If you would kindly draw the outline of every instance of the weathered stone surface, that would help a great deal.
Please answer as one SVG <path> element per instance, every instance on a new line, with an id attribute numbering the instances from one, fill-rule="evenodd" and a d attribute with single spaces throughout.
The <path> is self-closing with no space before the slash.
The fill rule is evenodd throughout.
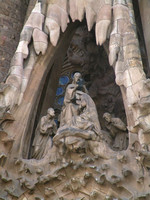
<path id="1" fill-rule="evenodd" d="M 135 28 L 132 23 L 133 14 L 131 1 L 118 0 L 112 1 L 109 0 L 87 1 L 77 15 L 74 11 L 79 9 L 79 5 L 70 9 L 67 5 L 74 6 L 75 2 L 60 0 L 48 1 L 48 11 L 46 17 L 42 14 L 42 4 L 38 1 L 25 26 L 33 27 L 23 30 L 20 41 L 11 66 L 10 71 L 5 83 L 1 85 L 0 96 L 1 121 L 0 142 L 0 165 L 4 168 L 0 170 L 0 198 L 9 200 L 14 198 L 23 199 L 86 199 L 90 200 L 109 199 L 132 199 L 149 198 L 149 187 L 150 183 L 149 176 L 150 139 L 149 135 L 150 129 L 150 111 L 149 107 L 150 103 L 150 84 L 144 73 Z M 96 73 L 95 77 L 86 81 L 90 84 L 89 91 L 95 100 L 98 108 L 98 113 L 103 114 L 104 109 L 110 110 L 112 115 L 121 115 L 121 109 L 125 109 L 120 105 L 119 89 L 113 82 L 114 78 L 121 89 L 127 118 L 127 127 L 118 116 L 106 117 L 107 125 L 105 126 L 102 120 L 102 131 L 98 118 L 95 105 L 88 93 L 81 77 L 77 80 L 74 78 L 73 82 L 66 87 L 66 94 L 61 117 L 57 119 L 59 128 L 55 137 L 52 135 L 43 136 L 39 135 L 40 141 L 46 138 L 46 142 L 34 145 L 42 150 L 48 148 L 45 154 L 38 158 L 31 159 L 31 146 L 34 139 L 36 140 L 35 128 L 38 122 L 42 126 L 39 116 L 43 107 L 42 102 L 49 101 L 46 97 L 49 82 L 48 79 L 54 80 L 55 88 L 57 83 L 56 76 L 52 76 L 53 68 L 59 68 L 63 62 L 66 52 L 71 66 L 75 70 L 79 69 L 79 63 L 83 68 L 83 72 L 88 71 L 90 75 Z M 84 8 L 89 31 L 96 21 L 96 38 L 97 44 L 103 45 L 107 37 L 110 41 L 109 50 L 109 60 L 115 71 L 115 75 L 102 61 L 107 62 L 107 59 L 101 60 L 102 64 L 98 65 L 100 62 L 95 63 L 96 55 L 100 56 L 104 52 L 100 49 L 96 50 L 92 42 L 80 40 L 73 41 L 68 50 L 69 43 L 68 39 L 72 37 L 73 28 L 60 35 L 60 27 L 63 33 L 67 27 L 68 19 L 68 14 L 71 13 L 73 20 L 82 19 Z M 37 62 L 35 53 L 32 46 L 28 46 L 32 36 L 36 53 L 45 53 L 47 46 L 47 37 L 43 29 L 44 22 L 52 44 L 57 47 L 49 46 L 45 56 L 39 56 Z M 124 136 L 123 133 L 129 136 L 129 145 L 117 145 L 123 143 L 123 137 L 116 145 L 116 140 L 120 135 Z M 46 132 L 54 128 L 50 122 L 50 128 L 47 120 L 43 120 L 46 125 Z M 18 99 L 22 99 L 22 105 L 16 106 Z M 69 66 L 65 59 L 63 69 Z M 7 113 L 13 112 L 14 119 Z M 111 17 L 111 5 L 113 5 L 113 14 Z M 106 43 L 104 46 L 108 54 L 108 47 Z M 108 31 L 110 23 L 112 27 L 112 31 Z M 51 141 L 51 145 L 47 145 L 47 139 Z M 4 10 L 6 17 L 9 13 Z M 117 99 L 115 103 L 113 95 Z M 104 8 L 103 12 L 98 12 Z M 32 28 L 34 28 L 33 35 L 32 34 Z M 68 28 L 74 25 L 70 24 Z M 30 56 L 28 61 L 28 52 Z M 43 42 L 44 46 L 40 46 Z M 31 73 L 31 79 L 29 79 Z"/>
<path id="2" fill-rule="evenodd" d="M 38 29 L 34 29 L 33 33 L 33 37 L 34 47 L 37 54 L 39 54 L 41 51 L 42 55 L 44 55 L 47 49 L 48 45 L 48 38 L 46 34 Z"/>
<path id="3" fill-rule="evenodd" d="M 40 29 L 41 31 L 42 29 L 42 25 L 44 21 L 44 15 L 40 13 L 38 13 L 32 12 L 27 21 L 26 22 L 26 26 L 27 26 Z"/>
<path id="4" fill-rule="evenodd" d="M 24 19 L 26 12 L 27 6 L 24 1 L 15 0 L 17 1 L 14 1 L 16 2 L 7 0 L 5 1 L 1 1 L 0 4 L 1 4 L 0 9 L 0 72 L 0 82 L 4 81 L 5 77 L 6 78 L 10 65 L 11 58 L 12 58 L 17 46 L 17 44 L 19 40 L 19 36 L 23 25 Z"/>
<path id="5" fill-rule="evenodd" d="M 149 43 L 150 45 L 149 34 L 149 30 L 147 25 L 149 22 L 150 18 L 149 7 L 150 9 L 150 4 L 148 0 L 144 1 L 139 0 L 139 6 L 141 17 L 141 18 L 143 29 L 145 39 L 145 43 L 147 51 L 148 60 L 150 64 L 150 50 L 149 45 L 150 47 Z"/>

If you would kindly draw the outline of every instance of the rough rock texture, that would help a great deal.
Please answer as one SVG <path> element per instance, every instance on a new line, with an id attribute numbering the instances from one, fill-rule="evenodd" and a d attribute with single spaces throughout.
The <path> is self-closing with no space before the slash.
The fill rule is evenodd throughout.
<path id="1" fill-rule="evenodd" d="M 13 56 L 16 49 L 18 43 L 21 30 L 23 26 L 24 20 L 26 14 L 27 4 L 26 5 L 25 1 L 15 0 L 16 1 L 10 0 L 5 0 L 7 1 L 1 0 L 0 3 L 0 82 L 2 82 L 6 77 L 10 66 L 10 62 Z"/>

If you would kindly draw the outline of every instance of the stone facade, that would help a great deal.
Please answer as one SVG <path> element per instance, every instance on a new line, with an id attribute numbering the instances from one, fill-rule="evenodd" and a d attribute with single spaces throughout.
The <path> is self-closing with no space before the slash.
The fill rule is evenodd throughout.
<path id="1" fill-rule="evenodd" d="M 13 56 L 17 46 L 19 40 L 21 29 L 22 29 L 26 13 L 27 6 L 27 2 L 18 0 L 12 1 L 14 0 L 0 0 L 0 82 L 2 82 L 6 76 L 8 72 L 10 66 L 10 62 Z"/>
<path id="2" fill-rule="evenodd" d="M 30 1 L 27 13 L 28 18 L 25 23 L 21 32 L 19 43 L 13 57 L 7 77 L 5 82 L 0 84 L 0 190 L 0 200 L 11 200 L 15 199 L 24 200 L 102 200 L 149 200 L 150 196 L 149 191 L 150 180 L 149 176 L 150 166 L 150 81 L 144 69 L 148 67 L 143 66 L 138 35 L 140 31 L 137 32 L 132 1 L 128 0 L 43 0 L 38 0 L 30 15 L 30 8 L 34 5 L 35 1 Z M 54 109 L 59 111 L 56 116 Z M 55 123 L 57 119 L 57 127 Z"/>

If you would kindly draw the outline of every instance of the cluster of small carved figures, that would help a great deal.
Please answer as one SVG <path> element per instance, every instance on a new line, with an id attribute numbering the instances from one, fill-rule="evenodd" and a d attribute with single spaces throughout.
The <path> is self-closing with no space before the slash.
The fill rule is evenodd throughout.
<path id="1" fill-rule="evenodd" d="M 106 122 L 106 128 L 109 132 L 101 130 L 100 124 L 98 118 L 96 107 L 92 99 L 89 95 L 83 80 L 80 73 L 76 72 L 74 75 L 73 82 L 67 86 L 64 101 L 64 105 L 61 112 L 60 117 L 60 125 L 58 129 L 54 120 L 55 114 L 53 107 L 47 110 L 47 115 L 42 117 L 37 127 L 36 131 L 35 138 L 32 145 L 32 158 L 37 159 L 41 159 L 45 156 L 49 149 L 49 148 L 53 146 L 53 143 L 60 148 L 61 153 L 64 153 L 65 150 L 75 152 L 85 152 L 87 147 L 86 146 L 86 140 L 90 140 L 97 141 L 104 140 L 111 144 L 112 142 L 112 149 L 121 151 L 127 149 L 127 130 L 126 126 L 121 119 L 117 118 L 113 118 L 110 113 L 104 113 L 103 117 Z M 112 138 L 112 140 L 109 139 Z"/>
<path id="2" fill-rule="evenodd" d="M 139 199 L 142 197 L 145 199 L 149 199 L 148 188 L 143 191 L 141 186 L 144 180 L 148 179 L 149 175 L 149 163 L 143 165 L 143 161 L 148 152 L 144 151 L 142 155 L 138 152 L 139 148 L 137 143 L 133 141 L 128 145 L 128 135 L 127 127 L 120 118 L 114 118 L 110 113 L 104 113 L 105 125 L 106 129 L 102 131 L 99 121 L 95 103 L 89 95 L 80 73 L 76 72 L 74 75 L 73 82 L 67 86 L 62 111 L 59 117 L 59 128 L 55 122 L 55 112 L 53 108 L 49 108 L 47 111 L 47 115 L 42 117 L 37 126 L 34 139 L 31 148 L 31 152 L 30 159 L 18 159 L 15 164 L 19 167 L 19 179 L 21 190 L 23 192 L 18 192 L 16 196 L 24 193 L 26 190 L 22 190 L 22 188 L 26 189 L 35 194 L 32 198 L 39 199 L 50 199 L 54 200 L 59 199 L 66 200 L 71 199 L 100 200 L 107 199 L 111 200 L 116 199 Z M 42 197 L 38 196 L 38 187 L 36 188 L 37 183 L 44 186 L 45 190 L 42 189 Z M 5 171 L 1 177 L 6 183 L 10 180 L 8 172 Z M 128 180 L 130 180 L 131 185 L 134 185 L 134 188 L 128 188 Z M 134 154 L 135 159 L 130 159 L 131 155 L 129 154 Z M 89 185 L 89 180 L 93 186 L 92 189 Z M 14 190 L 12 193 L 8 190 L 10 195 L 14 195 Z M 122 194 L 120 194 L 119 189 L 121 186 Z M 101 186 L 104 190 L 101 194 Z M 136 172 L 132 166 L 136 167 Z M 51 186 L 51 182 L 53 182 L 54 186 Z M 30 177 L 26 175 L 30 173 Z M 136 185 L 134 182 L 136 177 Z M 81 192 L 85 189 L 85 193 Z M 132 193 L 133 189 L 136 193 Z M 68 196 L 68 191 L 71 196 Z M 61 184 L 62 180 L 64 184 Z"/>
<path id="3" fill-rule="evenodd" d="M 59 119 L 59 126 L 58 130 L 54 120 L 55 116 L 54 108 L 49 108 L 47 111 L 47 115 L 42 117 L 36 129 L 35 136 L 32 146 L 31 157 L 32 159 L 41 160 L 49 154 L 50 151 L 53 155 L 53 152 L 49 149 L 56 148 L 57 153 L 54 153 L 57 158 L 50 159 L 50 163 L 57 162 L 59 156 L 59 159 L 62 159 L 61 167 L 55 171 L 62 171 L 62 168 L 66 168 L 72 166 L 74 170 L 78 170 L 80 168 L 84 168 L 88 167 L 97 171 L 95 172 L 100 174 L 100 177 L 88 171 L 85 172 L 83 179 L 75 177 L 70 179 L 63 189 L 70 190 L 73 192 L 76 192 L 87 184 L 90 177 L 93 177 L 97 184 L 102 186 L 105 181 L 105 177 L 104 172 L 109 168 L 109 164 L 102 164 L 101 162 L 101 167 L 97 167 L 91 164 L 98 160 L 99 156 L 105 160 L 109 159 L 113 156 L 117 156 L 119 162 L 125 162 L 125 155 L 117 155 L 117 151 L 121 151 L 127 149 L 127 138 L 128 138 L 126 125 L 118 118 L 114 118 L 108 113 L 104 113 L 103 117 L 106 122 L 106 128 L 108 131 L 101 129 L 95 104 L 91 97 L 89 95 L 83 80 L 80 73 L 76 72 L 74 75 L 73 82 L 67 86 L 65 95 L 64 100 L 64 104 Z M 96 191 L 90 192 L 88 199 L 104 199 L 104 196 L 99 196 Z M 41 175 L 38 182 L 45 183 L 52 179 L 51 175 Z M 67 161 L 67 155 L 71 152 L 80 155 L 82 162 L 77 159 L 73 160 L 71 157 Z M 53 199 L 55 192 L 51 187 L 45 190 L 46 196 Z M 113 174 L 109 182 L 114 185 L 120 181 L 119 177 L 118 177 Z M 122 173 L 126 176 L 130 175 L 132 173 L 130 170 L 124 169 Z M 56 175 L 53 173 L 53 177 L 61 179 L 62 174 Z M 105 198 L 108 199 L 113 199 L 113 195 L 106 195 Z M 96 142 L 93 145 L 92 141 Z M 88 156 L 90 151 L 91 155 Z M 56 154 L 59 154 L 58 158 Z M 77 199 L 83 199 L 82 197 Z M 42 172 L 40 170 L 39 174 Z"/>
<path id="4" fill-rule="evenodd" d="M 16 198 L 22 200 L 35 199 L 56 200 L 101 200 L 105 199 L 110 200 L 126 200 L 124 199 L 136 200 L 143 199 L 148 200 L 150 197 L 148 192 L 150 183 L 149 178 L 149 151 L 141 147 L 137 138 L 137 134 L 133 134 L 127 131 L 127 127 L 120 118 L 114 118 L 110 113 L 104 113 L 103 117 L 105 120 L 105 130 L 101 129 L 95 104 L 89 95 L 80 73 L 75 72 L 72 83 L 67 86 L 62 109 L 59 119 L 59 128 L 55 122 L 55 112 L 53 108 L 49 108 L 46 115 L 41 118 L 36 128 L 33 142 L 31 146 L 30 155 L 30 159 L 16 158 L 13 162 L 13 167 L 15 162 L 15 169 L 18 174 L 12 169 L 3 167 L 0 176 L 0 199 L 9 200 Z M 128 140 L 128 134 L 129 134 L 129 143 Z"/>
<path id="5" fill-rule="evenodd" d="M 3 168 L 1 172 L 0 188 L 0 199 L 6 199 L 11 200 L 11 197 L 23 200 L 33 199 L 62 200 L 101 200 L 105 199 L 110 200 L 122 200 L 129 199 L 127 200 L 149 199 L 149 170 L 150 166 L 149 161 L 149 151 L 143 151 L 138 142 L 137 134 L 129 134 L 129 145 L 128 140 L 127 127 L 120 118 L 114 118 L 110 113 L 104 113 L 105 125 L 106 129 L 102 131 L 99 121 L 95 103 L 89 95 L 80 73 L 76 72 L 74 75 L 73 82 L 67 86 L 62 111 L 59 117 L 59 128 L 55 122 L 55 112 L 53 108 L 49 108 L 46 115 L 41 118 L 36 128 L 33 142 L 31 146 L 30 159 L 15 158 L 15 170 L 19 173 L 13 175 L 14 171 L 9 168 Z M 1 185 L 5 183 L 5 187 Z"/>

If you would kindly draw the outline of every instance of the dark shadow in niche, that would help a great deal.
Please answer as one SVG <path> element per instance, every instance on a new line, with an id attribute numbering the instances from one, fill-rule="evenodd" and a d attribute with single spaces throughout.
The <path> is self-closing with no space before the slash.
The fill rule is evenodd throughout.
<path id="1" fill-rule="evenodd" d="M 62 65 L 64 61 L 66 53 L 67 50 L 71 39 L 75 31 L 80 24 L 79 22 L 73 22 L 75 23 L 70 22 L 65 32 L 60 38 L 56 47 L 52 47 L 50 46 L 48 51 L 45 53 L 48 54 L 50 51 L 49 59 L 47 59 L 44 63 L 46 64 L 45 68 L 45 72 L 40 79 L 42 79 L 41 83 L 38 87 L 38 91 L 36 95 L 37 97 L 36 101 L 33 106 L 33 110 L 31 113 L 31 120 L 28 121 L 28 127 L 26 132 L 24 133 L 23 138 L 25 138 L 25 142 L 23 146 L 22 147 L 22 156 L 24 159 L 31 158 L 31 155 L 30 155 L 32 143 L 35 137 L 35 130 L 39 121 L 40 120 L 42 116 L 46 115 L 46 112 L 49 107 L 53 107 L 55 97 L 59 79 Z M 43 59 L 48 56 L 48 55 L 44 55 Z"/>
<path id="2" fill-rule="evenodd" d="M 35 131 L 37 126 L 40 119 L 42 107 L 43 106 L 42 102 L 43 102 L 45 97 L 48 85 L 48 84 L 50 77 L 50 76 L 53 66 L 52 67 L 48 74 L 47 75 L 46 79 L 42 92 L 38 107 L 36 115 L 34 124 L 33 129 L 33 133 L 31 138 L 29 151 L 28 158 L 29 160 L 31 153 L 32 149 L 32 145 L 35 135 Z"/>
<path id="3" fill-rule="evenodd" d="M 100 123 L 103 130 L 105 139 L 113 150 L 123 150 L 127 148 L 128 144 L 128 138 L 127 129 L 123 127 L 126 126 L 126 119 L 125 110 L 120 89 L 115 82 L 115 76 L 113 68 L 109 64 L 108 60 L 108 56 L 103 46 L 96 46 L 94 27 L 91 32 L 88 32 L 86 25 L 81 25 L 76 31 L 70 43 L 65 60 L 63 64 L 61 73 L 61 77 L 65 76 L 69 77 L 69 83 L 63 86 L 59 85 L 57 87 L 63 87 L 63 90 L 65 90 L 68 84 L 72 83 L 72 74 L 78 71 L 81 73 L 89 92 L 89 94 L 93 99 L 96 105 Z M 111 118 L 124 126 L 119 130 L 116 126 L 114 129 L 112 123 L 111 125 L 113 130 L 113 135 L 108 128 L 108 124 L 103 116 L 106 112 L 111 114 Z M 58 100 L 59 96 L 56 95 L 54 106 L 55 109 L 57 109 L 57 115 L 58 119 L 63 105 L 58 105 Z M 123 147 L 118 148 L 113 144 L 120 140 L 125 140 Z M 60 96 L 62 98 L 64 94 Z M 122 136 L 119 135 L 119 131 Z"/>
<path id="4" fill-rule="evenodd" d="M 111 131 L 112 128 L 108 128 L 105 118 L 103 116 L 106 112 L 110 114 L 113 120 L 121 120 L 117 122 L 121 122 L 126 124 L 126 117 L 120 88 L 116 85 L 115 80 L 115 75 L 113 69 L 109 64 L 108 60 L 108 56 L 104 48 L 96 45 L 94 27 L 91 32 L 88 32 L 85 22 L 77 28 L 68 48 L 67 52 L 63 52 L 64 56 L 64 62 L 60 62 L 57 60 L 54 61 L 52 69 L 48 73 L 44 87 L 38 107 L 34 124 L 30 144 L 30 149 L 28 154 L 28 158 L 31 158 L 31 149 L 32 145 L 35 135 L 35 131 L 38 123 L 41 117 L 45 115 L 48 107 L 53 107 L 56 111 L 56 120 L 59 125 L 59 115 L 61 111 L 62 107 L 62 102 L 60 105 L 58 102 L 59 98 L 63 98 L 65 93 L 65 92 L 59 96 L 56 95 L 57 88 L 62 87 L 64 92 L 67 86 L 72 82 L 72 76 L 76 71 L 81 72 L 82 76 L 83 77 L 90 96 L 92 97 L 96 105 L 100 123 L 103 131 L 104 137 L 106 141 L 113 150 L 123 150 L 127 148 L 128 144 L 125 146 L 117 148 L 113 146 L 117 142 L 116 136 L 119 137 L 119 134 L 124 134 L 127 142 L 128 138 L 127 131 L 123 129 L 119 130 L 116 126 L 117 131 Z M 65 85 L 62 86 L 59 82 L 59 78 L 60 78 L 65 76 L 69 78 L 69 82 Z M 62 52 L 60 49 L 59 56 L 61 57 Z"/>

